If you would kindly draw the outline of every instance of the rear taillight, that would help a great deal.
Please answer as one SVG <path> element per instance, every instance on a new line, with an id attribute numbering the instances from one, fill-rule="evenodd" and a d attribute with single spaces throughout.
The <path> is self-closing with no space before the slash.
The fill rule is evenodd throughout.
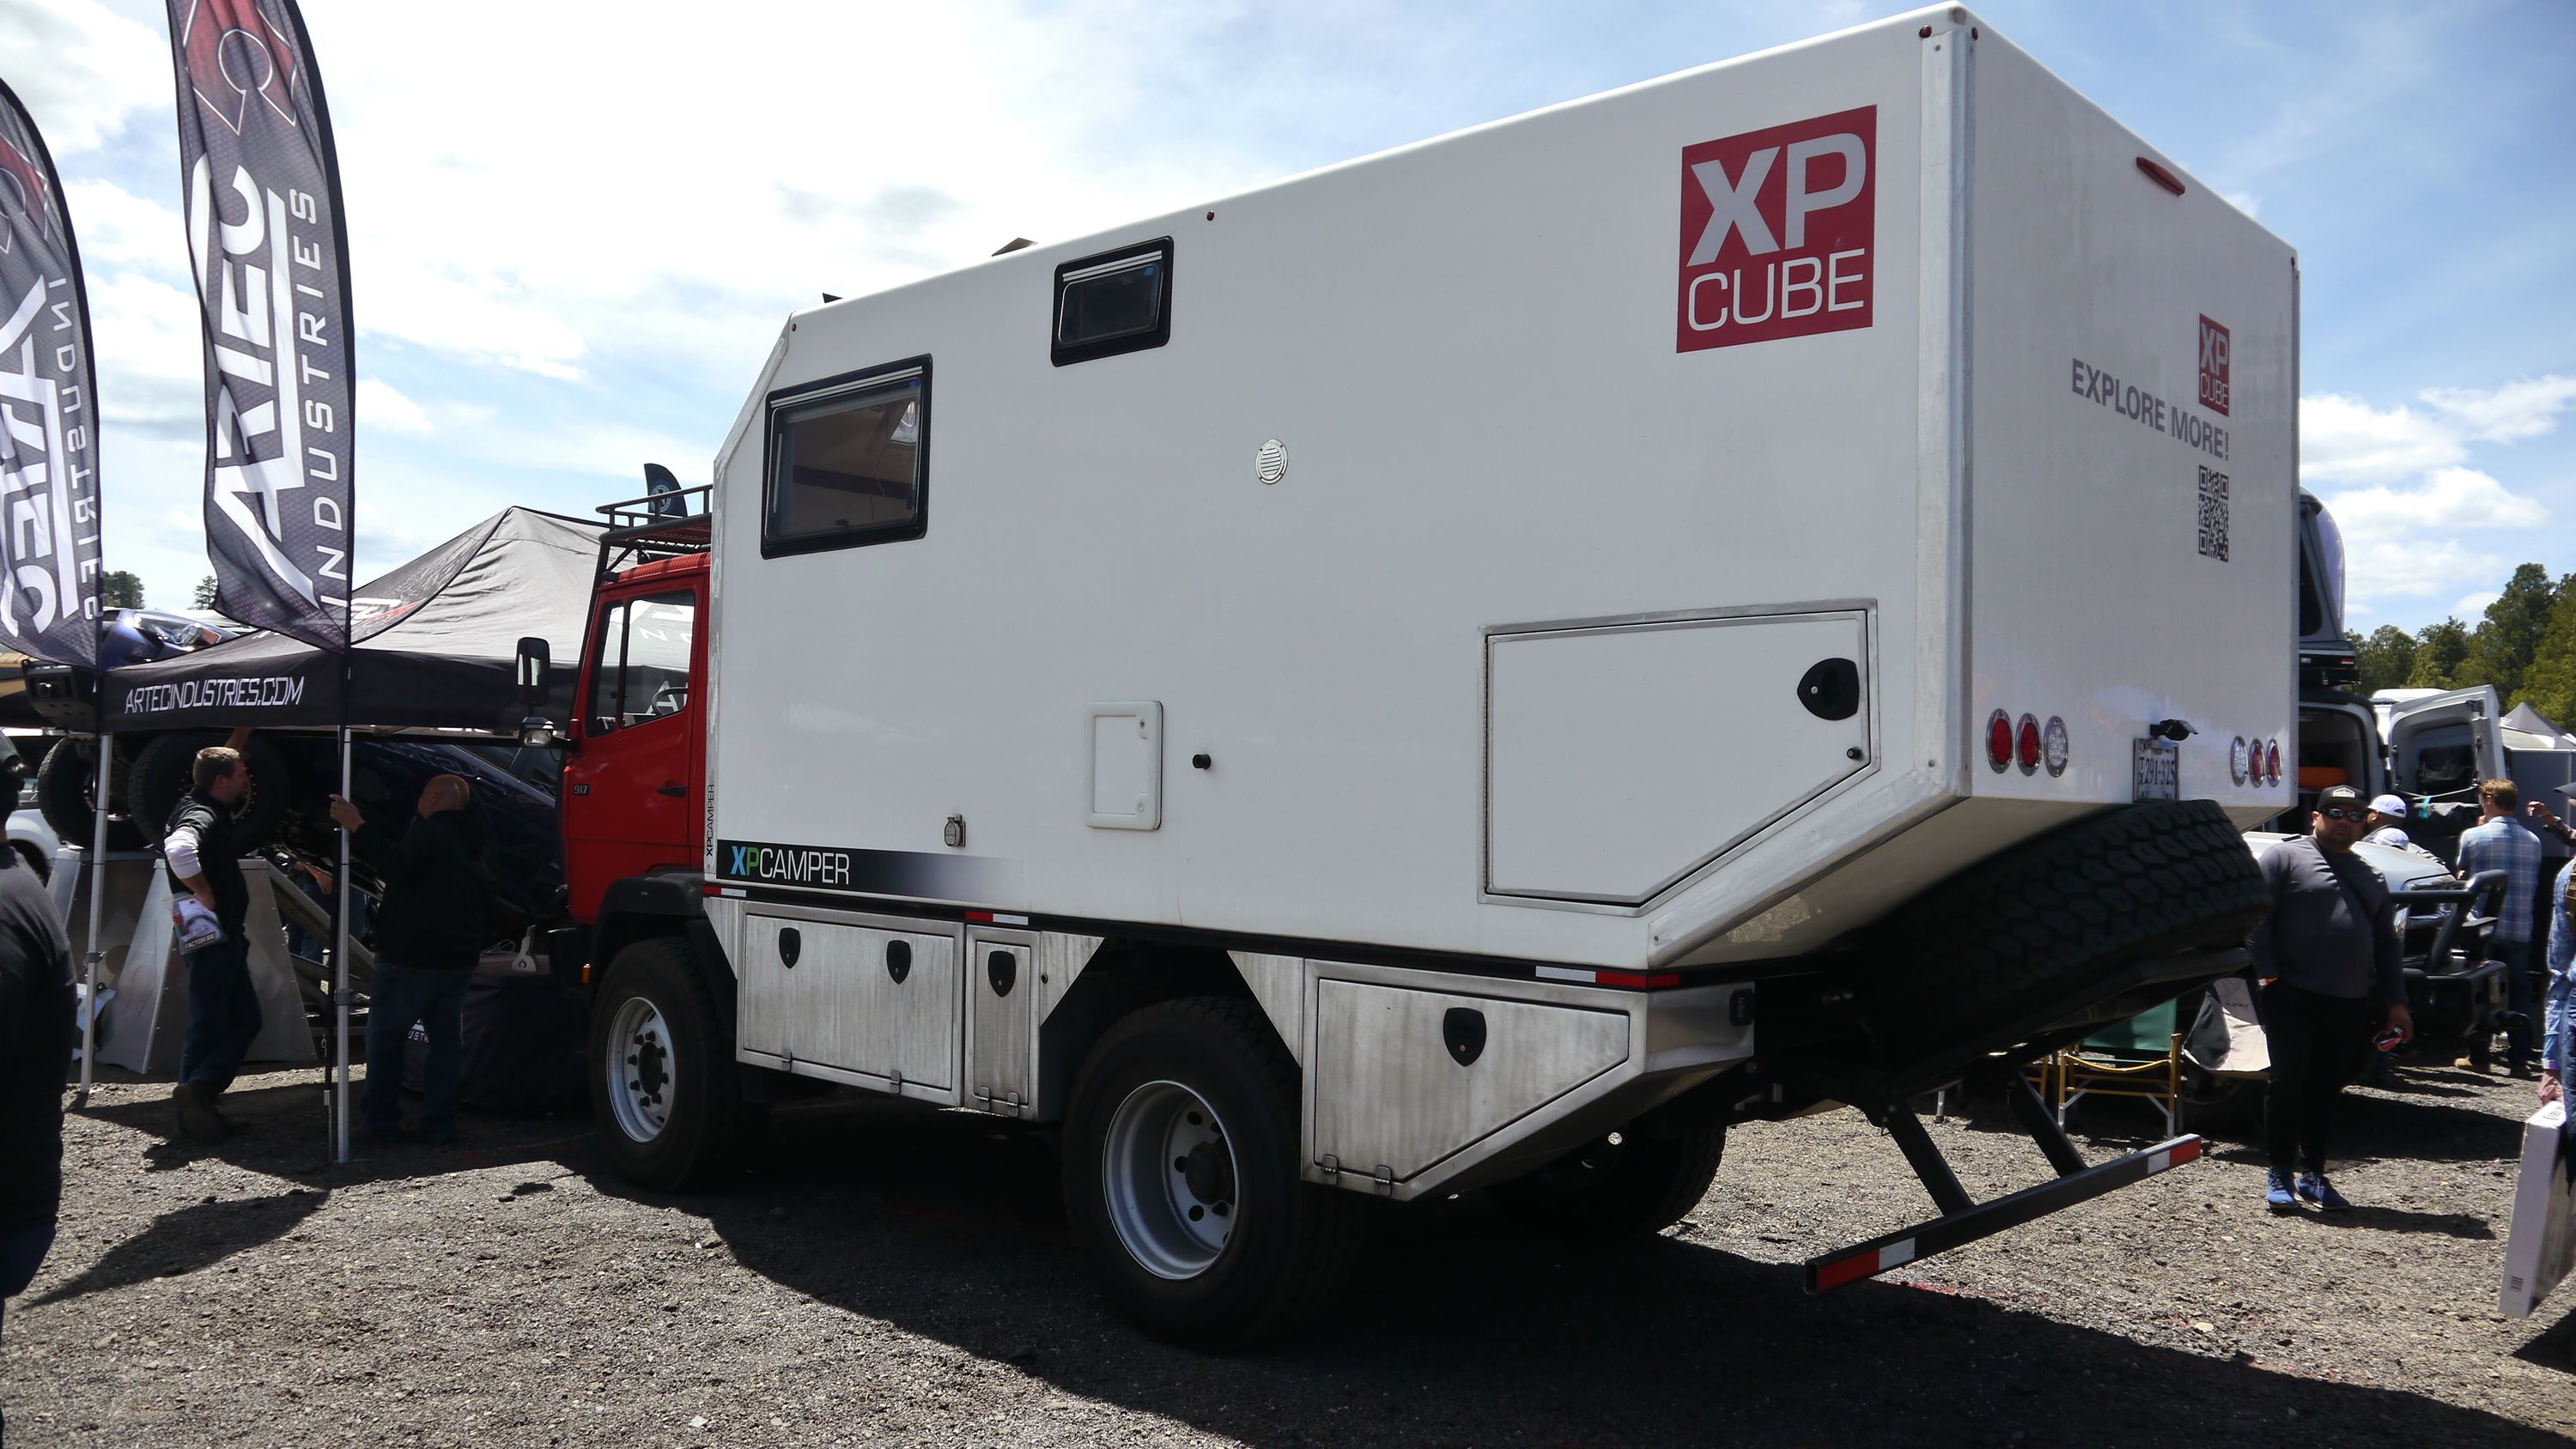
<path id="1" fill-rule="evenodd" d="M 2035 773 L 2042 760 L 2043 740 L 2039 723 L 2033 715 L 2024 714 L 2019 721 L 2017 736 L 2017 762 L 2022 773 L 2029 775 Z"/>
<path id="2" fill-rule="evenodd" d="M 2071 760 L 2071 746 L 2069 732 L 2062 717 L 2052 716 L 2043 729 L 2043 761 L 2049 775 L 2054 778 L 2063 775 Z"/>
<path id="3" fill-rule="evenodd" d="M 1991 768 L 1999 774 L 2008 768 L 2014 753 L 2014 732 L 2010 718 L 2006 711 L 1999 709 L 1991 715 L 1987 731 L 1987 751 Z"/>
<path id="4" fill-rule="evenodd" d="M 2281 781 L 2282 772 L 2280 747 L 2276 738 L 2267 746 L 2265 772 L 2269 784 L 2277 786 Z"/>
<path id="5" fill-rule="evenodd" d="M 2249 773 L 2259 777 L 2260 769 L 2259 764 L 2252 764 L 2249 770 L 2249 759 L 2252 754 L 2259 751 L 2259 744 L 2249 749 L 2249 744 L 2245 737 L 2239 736 L 2232 740 L 2229 764 L 2232 782 L 2241 787 L 2249 783 Z"/>

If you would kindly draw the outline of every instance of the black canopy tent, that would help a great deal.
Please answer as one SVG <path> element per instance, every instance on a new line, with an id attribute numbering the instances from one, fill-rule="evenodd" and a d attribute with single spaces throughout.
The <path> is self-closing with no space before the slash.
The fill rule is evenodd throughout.
<path id="1" fill-rule="evenodd" d="M 602 525 L 514 506 L 481 521 L 429 552 L 359 587 L 352 602 L 351 650 L 343 656 L 276 633 L 254 633 L 172 659 L 114 669 L 103 676 L 95 838 L 101 851 L 106 843 L 111 734 L 210 728 L 327 731 L 338 735 L 341 793 L 349 791 L 349 739 L 352 732 L 459 731 L 514 738 L 531 705 L 517 678 L 519 639 L 538 636 L 567 667 L 548 669 L 543 714 L 568 719 L 592 590 L 601 563 Z M 336 1160 L 349 1154 L 348 842 L 342 836 L 334 930 L 336 1027 L 332 1091 Z M 84 1026 L 82 1091 L 85 1098 L 95 1040 Z M 97 941 L 99 890 L 92 890 L 91 942 Z M 98 952 L 88 956 L 91 999 L 95 1000 Z"/>
<path id="2" fill-rule="evenodd" d="M 234 728 L 386 731 L 452 729 L 509 737 L 530 711 L 514 673 L 519 638 L 541 636 L 566 666 L 578 656 L 600 554 L 600 525 L 512 506 L 356 590 L 352 650 L 345 663 L 349 692 L 347 713 L 341 712 L 342 657 L 283 635 L 259 632 L 175 658 L 117 669 L 107 677 L 105 728 L 110 731 Z M 547 717 L 569 718 L 573 668 L 549 670 Z"/>

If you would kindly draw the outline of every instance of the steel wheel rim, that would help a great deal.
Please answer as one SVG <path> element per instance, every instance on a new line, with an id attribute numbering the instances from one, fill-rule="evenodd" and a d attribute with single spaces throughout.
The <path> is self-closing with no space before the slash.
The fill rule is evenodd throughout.
<path id="1" fill-rule="evenodd" d="M 1199 1093 L 1175 1081 L 1157 1080 L 1138 1086 L 1115 1110 L 1103 1145 L 1103 1186 L 1110 1222 L 1130 1255 L 1149 1272 L 1168 1280 L 1187 1280 L 1208 1271 L 1222 1255 L 1238 1213 L 1239 1178 L 1229 1136 L 1221 1119 Z"/>
<path id="2" fill-rule="evenodd" d="M 674 1093 L 673 1057 L 668 1026 L 656 1005 L 640 995 L 619 1004 L 610 1024 L 611 1049 L 604 1065 L 608 1100 L 619 1129 L 634 1142 L 652 1142 L 667 1125 Z"/>

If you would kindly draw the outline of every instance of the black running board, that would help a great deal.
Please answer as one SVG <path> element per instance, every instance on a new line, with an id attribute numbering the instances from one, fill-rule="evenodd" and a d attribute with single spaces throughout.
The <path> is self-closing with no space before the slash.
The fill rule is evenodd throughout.
<path id="1" fill-rule="evenodd" d="M 1856 1282 L 2031 1221 L 2064 1208 L 2117 1190 L 2201 1156 L 2202 1138 L 2186 1134 L 2149 1148 L 1986 1203 L 1973 1203 L 1922 1224 L 1809 1260 L 1804 1264 L 1806 1291 L 1814 1293 Z M 1936 1198 L 1950 1197 L 1950 1192 L 1936 1191 Z"/>

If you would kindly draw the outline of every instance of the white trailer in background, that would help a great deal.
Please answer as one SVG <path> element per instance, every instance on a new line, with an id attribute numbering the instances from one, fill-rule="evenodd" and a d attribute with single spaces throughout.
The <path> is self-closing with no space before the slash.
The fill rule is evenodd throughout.
<path id="1" fill-rule="evenodd" d="M 2023 1091 L 2059 1182 L 1975 1205 L 1904 1109 L 1908 1093 L 2016 1063 L 2234 965 L 2263 894 L 2237 830 L 2284 809 L 2294 673 L 2276 642 L 2291 619 L 2298 277 L 2292 250 L 1958 8 L 1940 8 L 1628 88 L 792 317 L 718 459 L 704 516 L 641 503 L 615 516 L 564 792 L 576 914 L 558 956 L 596 989 L 595 1080 L 611 1155 L 649 1183 L 702 1181 L 739 1148 L 760 1102 L 821 1081 L 1062 1126 L 1073 1232 L 1119 1305 L 1159 1332 L 1220 1343 L 1276 1332 L 1330 1293 L 1362 1196 L 1406 1200 L 1487 1185 L 1514 1211 L 1564 1231 L 1660 1229 L 1706 1190 L 1728 1125 L 1849 1101 L 1890 1126 L 1945 1216 L 1809 1265 L 1819 1287 L 1872 1273 L 2190 1158 L 2192 1137 L 2089 1170 Z"/>

